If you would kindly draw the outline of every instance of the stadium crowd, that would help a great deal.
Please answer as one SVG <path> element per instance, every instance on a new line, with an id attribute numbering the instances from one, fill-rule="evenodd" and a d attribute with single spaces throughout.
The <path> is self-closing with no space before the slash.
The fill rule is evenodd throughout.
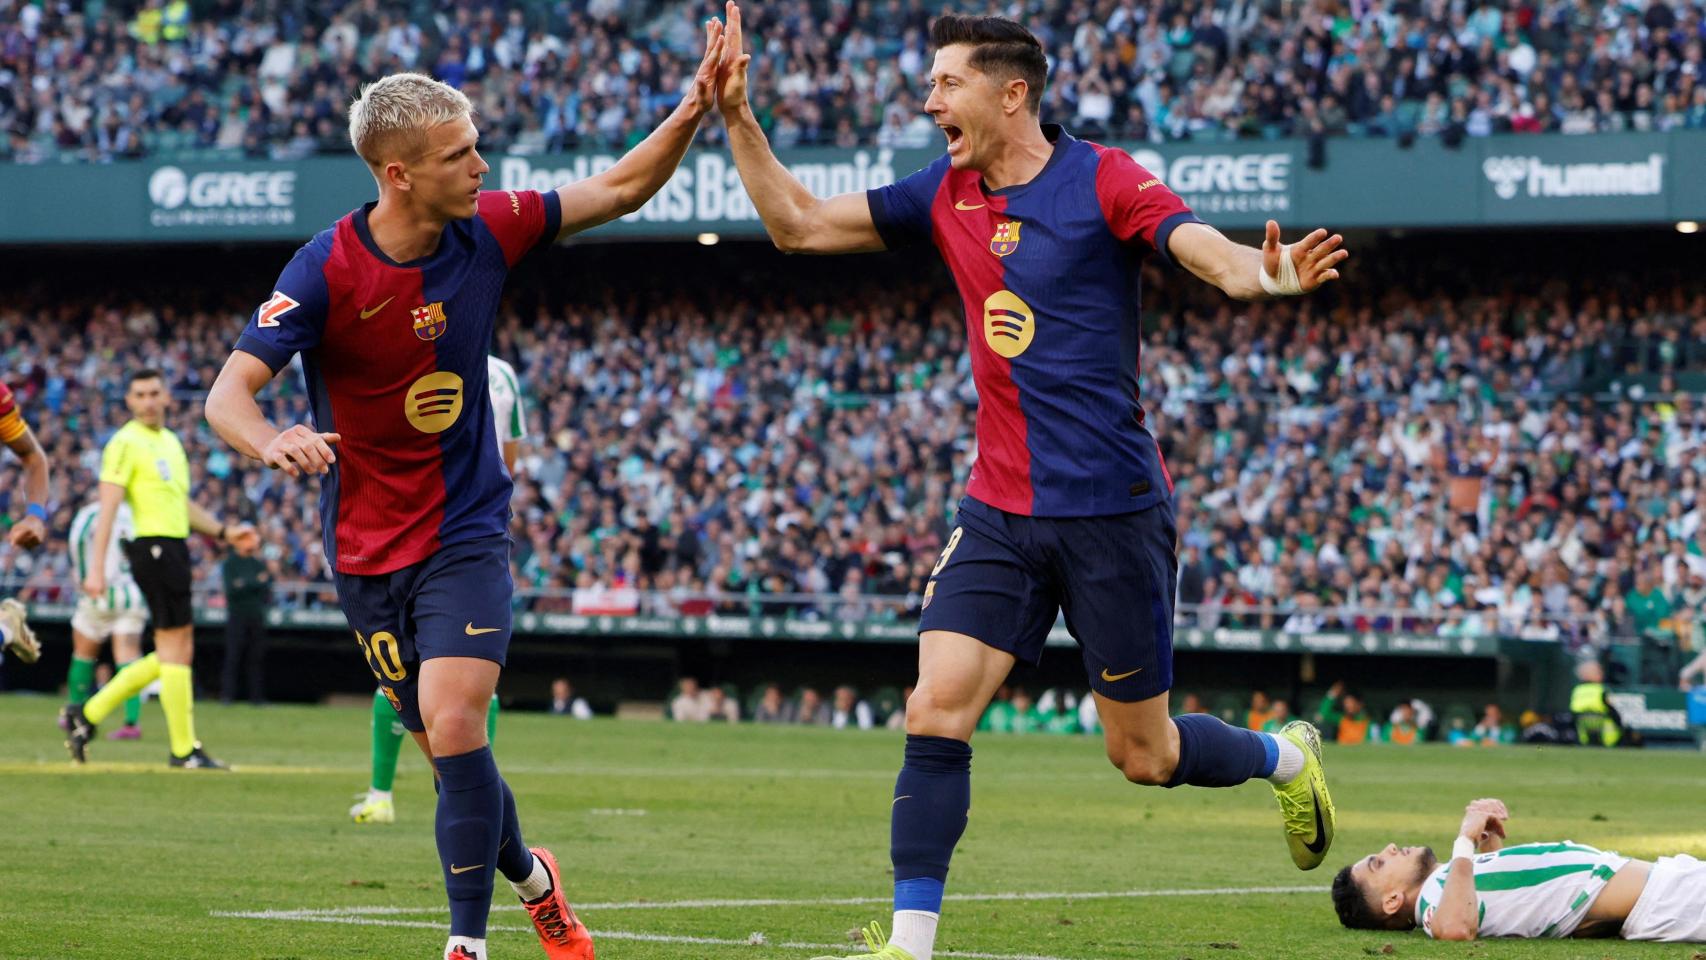
<path id="1" fill-rule="evenodd" d="M 361 83 L 400 70 L 423 70 L 467 91 L 480 110 L 484 143 L 494 150 L 620 149 L 638 141 L 669 111 L 697 59 L 698 21 L 722 13 L 719 0 L 654 3 L 578 0 L 516 4 L 314 0 L 274 5 L 225 0 L 153 0 L 116 4 L 100 0 L 0 1 L 0 150 L 21 162 L 80 157 L 98 160 L 188 151 L 283 159 L 347 150 L 345 107 Z M 1014 0 L 957 5 L 1016 16 L 1043 40 L 1052 68 L 1044 115 L 1090 137 L 1147 140 L 1352 135 L 1461 138 L 1503 132 L 1706 129 L 1705 27 L 1700 0 L 1656 0 L 1640 5 L 1582 0 L 1490 0 L 1475 4 L 1425 0 L 1309 0 L 1277 6 L 1238 0 Z M 942 0 L 778 0 L 750 4 L 745 14 L 756 55 L 754 105 L 776 145 L 928 146 L 940 136 L 921 112 L 928 70 L 927 27 Z"/>
<path id="2" fill-rule="evenodd" d="M 1141 390 L 1177 486 L 1181 625 L 1313 631 L 1380 630 L 1558 639 L 1575 646 L 1641 637 L 1673 651 L 1700 649 L 1706 586 L 1706 406 L 1674 382 L 1706 374 L 1706 295 L 1693 283 L 1598 284 L 1593 294 L 1513 275 L 1499 286 L 1454 295 L 1370 265 L 1366 290 L 1338 301 L 1239 306 L 1152 270 Z M 936 282 L 837 282 L 769 295 L 730 291 L 704 298 L 693 283 L 649 289 L 617 280 L 567 305 L 505 308 L 494 348 L 521 372 L 531 434 L 519 460 L 513 531 L 519 606 L 539 612 L 768 615 L 841 621 L 900 620 L 914 615 L 972 459 L 975 403 L 959 303 Z M 283 608 L 334 605 L 312 486 L 244 463 L 211 435 L 198 406 L 247 311 L 175 307 L 116 295 L 0 303 L 0 365 L 55 463 L 52 528 L 62 537 L 72 513 L 93 495 L 101 443 L 125 420 L 122 372 L 143 364 L 163 369 L 179 400 L 170 422 L 186 441 L 198 497 L 227 514 L 257 520 Z M 0 552 L 0 585 L 39 602 L 73 597 L 64 541 L 37 555 Z M 303 384 L 295 367 L 263 395 L 275 422 L 307 421 Z M 220 604 L 218 558 L 196 541 L 197 583 L 207 603 Z M 0 466 L 0 514 L 20 514 L 13 462 Z M 1653 384 L 1602 401 L 1621 382 Z"/>

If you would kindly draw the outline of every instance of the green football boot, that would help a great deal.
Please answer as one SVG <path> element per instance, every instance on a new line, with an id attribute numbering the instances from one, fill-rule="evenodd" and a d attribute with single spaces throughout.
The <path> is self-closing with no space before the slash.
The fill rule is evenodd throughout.
<path id="1" fill-rule="evenodd" d="M 813 960 L 914 960 L 913 956 L 905 950 L 887 943 L 887 935 L 879 922 L 873 922 L 861 931 L 868 952 L 841 957 L 821 956 Z"/>
<path id="2" fill-rule="evenodd" d="M 1298 746 L 1304 754 L 1305 762 L 1302 772 L 1286 785 L 1273 787 L 1282 812 L 1285 832 L 1292 859 L 1300 870 L 1312 870 L 1323 862 L 1334 837 L 1336 814 L 1327 785 L 1321 755 L 1320 734 L 1310 722 L 1298 720 L 1284 725 L 1279 734 Z"/>

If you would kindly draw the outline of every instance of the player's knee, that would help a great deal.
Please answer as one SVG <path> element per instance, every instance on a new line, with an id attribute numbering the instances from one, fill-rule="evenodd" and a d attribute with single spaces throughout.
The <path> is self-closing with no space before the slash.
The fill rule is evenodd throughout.
<path id="1" fill-rule="evenodd" d="M 1110 745 L 1107 755 L 1110 761 L 1124 776 L 1131 783 L 1145 785 L 1165 785 L 1169 780 L 1173 772 L 1170 765 L 1158 752 L 1148 750 L 1136 745 L 1124 744 L 1117 747 Z"/>
<path id="2" fill-rule="evenodd" d="M 958 698 L 945 695 L 933 687 L 921 685 L 915 689 L 906 706 L 905 722 L 907 734 L 917 736 L 936 736 L 966 740 L 976 723 L 976 714 L 972 713 L 968 721 L 969 707 Z"/>
<path id="3" fill-rule="evenodd" d="M 434 756 L 452 756 L 478 749 L 486 740 L 486 715 L 483 710 L 478 712 L 459 706 L 447 706 L 439 709 L 423 717 L 429 742 Z"/>

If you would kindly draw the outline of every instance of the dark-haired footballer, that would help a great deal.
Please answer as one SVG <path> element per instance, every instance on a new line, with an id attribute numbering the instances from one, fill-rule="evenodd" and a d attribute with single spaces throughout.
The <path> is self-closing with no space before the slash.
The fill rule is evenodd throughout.
<path id="1" fill-rule="evenodd" d="M 1420 928 L 1434 939 L 1606 937 L 1665 942 L 1706 942 L 1706 865 L 1686 854 L 1642 861 L 1567 840 L 1505 846 L 1507 807 L 1497 799 L 1480 799 L 1469 804 L 1449 863 L 1441 863 L 1431 848 L 1388 846 L 1341 869 L 1332 886 L 1333 905 L 1343 925 L 1352 929 L 1405 930 Z"/>
<path id="2" fill-rule="evenodd" d="M 1270 220 L 1262 249 L 1239 246 L 1199 220 L 1165 184 L 1121 151 L 1078 139 L 1038 117 L 1047 68 L 1041 44 L 1018 23 L 994 17 L 942 16 L 931 27 L 935 56 L 925 108 L 947 137 L 946 155 L 899 183 L 820 200 L 778 164 L 749 106 L 738 7 L 730 0 L 719 101 L 740 176 L 775 245 L 788 252 L 844 253 L 933 244 L 948 264 L 963 302 L 978 402 L 977 455 L 953 529 L 924 589 L 918 683 L 906 709 L 907 744 L 892 803 L 891 850 L 895 880 L 893 938 L 872 923 L 866 943 L 883 960 L 930 960 L 952 850 L 965 829 L 970 797 L 970 738 L 979 717 L 1020 656 L 1035 662 L 1059 611 L 1080 646 L 1113 763 L 1135 784 L 1224 787 L 1263 777 L 1275 784 L 1293 860 L 1303 870 L 1318 866 L 1331 842 L 1334 822 L 1314 727 L 1298 721 L 1274 735 L 1237 729 L 1205 714 L 1168 718 L 1176 562 L 1172 482 L 1139 400 L 1139 269 L 1153 252 L 1243 301 L 1307 293 L 1338 277 L 1341 237 L 1318 230 L 1287 246 Z"/>

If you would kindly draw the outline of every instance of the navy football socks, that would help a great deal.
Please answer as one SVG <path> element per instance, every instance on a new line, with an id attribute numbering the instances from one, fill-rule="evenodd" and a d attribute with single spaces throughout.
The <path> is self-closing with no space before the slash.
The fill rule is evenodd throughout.
<path id="1" fill-rule="evenodd" d="M 891 854 L 895 883 L 895 909 L 939 913 L 951 856 L 967 825 L 969 810 L 971 745 L 951 738 L 907 735 L 903 767 L 897 779 L 891 816 Z"/>
<path id="2" fill-rule="evenodd" d="M 501 790 L 503 805 L 500 841 L 497 857 L 497 868 L 510 882 L 519 883 L 531 876 L 533 868 L 533 856 L 521 836 L 514 795 L 501 776 L 498 781 Z"/>
<path id="3" fill-rule="evenodd" d="M 450 935 L 484 938 L 492 896 L 494 873 L 505 816 L 504 790 L 489 745 L 467 753 L 433 759 L 440 785 L 435 827 L 438 849 L 444 871 L 451 916 Z"/>
<path id="4" fill-rule="evenodd" d="M 1169 788 L 1184 785 L 1211 787 L 1229 787 L 1272 774 L 1278 762 L 1278 749 L 1270 736 L 1228 725 L 1216 717 L 1205 714 L 1185 714 L 1172 719 L 1178 730 L 1180 741 L 1178 762 L 1172 777 L 1165 786 Z"/>

